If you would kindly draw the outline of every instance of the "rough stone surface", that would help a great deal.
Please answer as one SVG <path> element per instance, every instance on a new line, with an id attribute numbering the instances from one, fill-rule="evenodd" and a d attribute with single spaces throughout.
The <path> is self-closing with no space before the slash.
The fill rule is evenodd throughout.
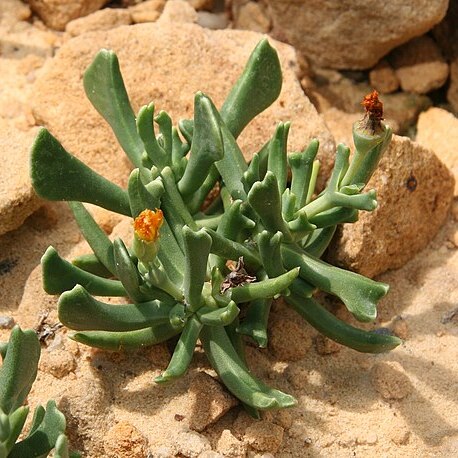
<path id="1" fill-rule="evenodd" d="M 383 94 L 386 94 L 394 92 L 399 88 L 399 81 L 394 70 L 391 66 L 387 60 L 383 59 L 377 63 L 377 64 L 369 73 L 370 84 L 378 91 Z"/>
<path id="2" fill-rule="evenodd" d="M 211 446 L 209 440 L 204 436 L 196 432 L 183 430 L 176 436 L 175 441 L 175 446 L 179 455 L 183 456 L 187 458 L 196 458 L 202 453 L 207 451 L 211 451 Z"/>
<path id="3" fill-rule="evenodd" d="M 449 171 L 433 152 L 406 138 L 394 136 L 390 146 L 381 161 L 378 168 L 367 185 L 367 189 L 376 189 L 379 206 L 372 212 L 360 212 L 359 221 L 353 224 L 344 224 L 328 251 L 328 259 L 332 262 L 371 277 L 390 269 L 399 267 L 425 247 L 431 241 L 445 221 L 453 196 L 454 179 Z"/>
<path id="4" fill-rule="evenodd" d="M 115 30 L 82 35 L 65 43 L 35 85 L 35 96 L 33 100 L 33 111 L 39 123 L 44 125 L 61 141 L 65 148 L 105 176 L 122 185 L 126 184 L 128 170 L 122 165 L 124 156 L 108 126 L 92 107 L 84 94 L 81 76 L 100 48 L 111 48 L 117 53 L 126 86 L 135 112 L 143 105 L 154 100 L 157 110 L 166 109 L 175 124 L 179 119 L 192 117 L 194 93 L 202 89 L 212 98 L 217 107 L 221 106 L 230 89 L 242 71 L 250 53 L 261 38 L 258 33 L 242 31 L 211 31 L 192 24 L 182 24 L 177 28 L 162 22 L 122 27 Z M 289 46 L 273 42 L 279 53 L 284 74 L 283 89 L 278 100 L 267 110 L 256 118 L 239 137 L 239 144 L 246 157 L 259 150 L 274 131 L 276 124 L 281 120 L 292 120 L 292 127 L 289 139 L 290 150 L 300 150 L 315 136 L 320 140 L 320 155 L 326 167 L 334 153 L 334 141 L 312 104 L 303 94 L 294 74 L 295 64 L 294 50 Z M 226 69 L 223 76 L 221 68 Z"/>
<path id="5" fill-rule="evenodd" d="M 85 16 L 100 9 L 109 0 L 29 0 L 30 7 L 43 21 L 48 27 L 58 30 L 64 30 L 67 23 L 74 19 Z"/>
<path id="6" fill-rule="evenodd" d="M 281 426 L 275 424 L 265 420 L 261 420 L 254 423 L 246 428 L 244 439 L 253 449 L 260 451 L 268 451 L 274 453 L 276 453 L 280 447 L 283 440 L 284 430 Z"/>
<path id="7" fill-rule="evenodd" d="M 0 234 L 10 231 L 20 226 L 28 216 L 38 209 L 42 202 L 36 195 L 33 190 L 30 179 L 29 164 L 29 160 L 30 148 L 37 131 L 34 129 L 26 133 L 11 127 L 0 126 L 0 142 L 2 149 L 0 163 L 1 163 L 0 174 Z"/>
<path id="8" fill-rule="evenodd" d="M 189 3 L 184 0 L 168 0 L 165 5 L 161 16 L 159 20 L 161 21 L 177 23 L 193 23 L 197 22 L 198 18 L 197 12 L 192 7 Z"/>
<path id="9" fill-rule="evenodd" d="M 204 372 L 200 372 L 193 379 L 190 386 L 190 395 L 194 405 L 190 419 L 189 425 L 191 429 L 200 432 L 207 428 L 210 425 L 214 423 L 226 413 L 231 408 L 238 404 L 237 399 L 224 390 L 221 384 L 212 377 Z"/>
<path id="10" fill-rule="evenodd" d="M 211 13 L 207 11 L 199 11 L 197 14 L 198 18 L 197 20 L 197 24 L 204 28 L 208 28 L 212 30 L 216 30 L 223 29 L 227 28 L 229 24 L 229 19 L 225 13 Z"/>
<path id="11" fill-rule="evenodd" d="M 218 452 L 222 453 L 224 457 L 231 458 L 245 458 L 247 451 L 247 445 L 243 442 L 239 440 L 232 434 L 230 430 L 224 429 L 217 443 L 217 447 Z"/>
<path id="12" fill-rule="evenodd" d="M 104 446 L 105 456 L 108 458 L 144 458 L 146 455 L 147 442 L 143 435 L 133 426 L 127 422 L 121 421 L 109 429 L 105 437 Z"/>
<path id="13" fill-rule="evenodd" d="M 373 89 L 368 83 L 356 83 L 347 78 L 342 77 L 339 79 L 326 81 L 322 84 L 311 83 L 308 78 L 304 78 L 301 82 L 307 95 L 314 103 L 320 113 L 333 109 L 337 109 L 347 113 L 357 113 L 361 118 L 362 112 L 361 101 L 365 95 L 370 93 Z M 430 107 L 432 103 L 428 96 L 412 93 L 399 92 L 391 94 L 384 94 L 381 98 L 384 105 L 384 117 L 395 133 L 402 135 L 408 133 L 416 123 L 419 113 Z"/>
<path id="14" fill-rule="evenodd" d="M 450 82 L 449 87 L 447 91 L 447 99 L 454 111 L 454 112 L 458 114 L 458 56 L 450 63 Z"/>
<path id="15" fill-rule="evenodd" d="M 192 7 L 194 10 L 198 11 L 207 10 L 205 11 L 210 11 L 213 9 L 214 5 L 214 0 L 186 0 Z"/>
<path id="16" fill-rule="evenodd" d="M 86 32 L 101 30 L 108 30 L 123 25 L 128 25 L 132 23 L 131 15 L 128 10 L 117 8 L 106 8 L 99 11 L 97 11 L 87 16 L 70 21 L 66 26 L 65 31 L 71 36 L 76 36 Z"/>
<path id="17" fill-rule="evenodd" d="M 401 364 L 397 362 L 391 362 L 385 361 L 374 364 L 371 370 L 371 381 L 374 388 L 384 399 L 388 400 L 393 399 L 400 400 L 408 396 L 412 391 L 412 385 L 409 378 Z"/>
<path id="18" fill-rule="evenodd" d="M 268 33 L 271 28 L 271 20 L 267 13 L 264 4 L 250 1 L 240 5 L 236 8 L 234 8 L 234 28 L 250 30 L 262 33 Z"/>
<path id="19" fill-rule="evenodd" d="M 448 0 L 419 0 L 382 2 L 375 0 L 364 1 L 350 0 L 343 2 L 324 2 L 320 0 L 289 0 L 285 1 L 267 0 L 271 10 L 275 36 L 283 37 L 299 51 L 320 66 L 332 68 L 353 69 L 361 69 L 370 68 L 392 49 L 407 41 L 428 31 L 444 17 L 448 6 Z"/>
<path id="20" fill-rule="evenodd" d="M 43 351 L 41 355 L 40 362 L 40 370 L 49 373 L 55 377 L 60 379 L 68 375 L 76 369 L 76 361 L 74 357 L 71 353 L 67 351 L 62 349 L 51 351 Z"/>
<path id="21" fill-rule="evenodd" d="M 336 342 L 323 335 L 318 335 L 315 340 L 315 347 L 318 354 L 323 355 L 327 355 L 339 352 L 341 350 L 342 346 Z"/>
<path id="22" fill-rule="evenodd" d="M 165 4 L 165 0 L 147 0 L 143 2 L 128 8 L 129 13 L 130 11 L 132 22 L 135 23 L 155 22 L 160 16 Z"/>
<path id="23" fill-rule="evenodd" d="M 424 94 L 432 90 L 437 89 L 444 85 L 449 73 L 449 67 L 436 43 L 429 36 L 422 36 L 413 39 L 407 43 L 395 49 L 390 56 L 390 60 L 393 66 L 401 87 L 404 91 Z"/>
<path id="24" fill-rule="evenodd" d="M 455 195 L 458 195 L 458 118 L 451 113 L 440 108 L 430 108 L 429 110 L 420 114 L 417 126 L 417 134 L 416 141 L 425 147 L 433 151 L 444 164 L 451 170 L 455 177 Z"/>
<path id="25" fill-rule="evenodd" d="M 451 1 L 445 17 L 432 31 L 432 33 L 440 48 L 450 65 L 450 80 L 447 94 L 447 98 L 455 113 L 458 114 L 458 26 L 458 2 L 454 1 Z"/>
<path id="26" fill-rule="evenodd" d="M 278 359 L 288 361 L 297 361 L 304 358 L 312 344 L 311 339 L 302 323 L 279 317 L 270 320 L 269 325 L 269 347 Z"/>

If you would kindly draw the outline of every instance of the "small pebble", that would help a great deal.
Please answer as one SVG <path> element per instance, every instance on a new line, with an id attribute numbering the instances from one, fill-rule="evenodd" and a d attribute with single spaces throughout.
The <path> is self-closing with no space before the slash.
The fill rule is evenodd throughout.
<path id="1" fill-rule="evenodd" d="M 9 316 L 0 316 L 0 329 L 11 329 L 14 327 L 15 323 L 15 319 Z"/>

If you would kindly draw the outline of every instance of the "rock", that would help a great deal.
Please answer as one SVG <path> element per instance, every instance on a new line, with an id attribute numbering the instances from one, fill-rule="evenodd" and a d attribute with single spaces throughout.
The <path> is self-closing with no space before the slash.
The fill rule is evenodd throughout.
<path id="1" fill-rule="evenodd" d="M 132 23 L 131 16 L 128 10 L 119 8 L 107 8 L 97 11 L 87 16 L 75 19 L 69 22 L 66 26 L 65 30 L 71 36 L 76 36 L 86 32 L 101 30 L 108 30 L 123 25 L 128 25 Z"/>
<path id="2" fill-rule="evenodd" d="M 233 407 L 238 404 L 237 399 L 223 389 L 222 385 L 212 377 L 204 372 L 200 372 L 193 379 L 190 386 L 190 395 L 193 403 L 193 407 L 190 419 L 189 425 L 191 429 L 200 432 L 207 428 L 210 425 L 214 423 Z"/>
<path id="3" fill-rule="evenodd" d="M 404 340 L 406 340 L 409 336 L 409 328 L 407 322 L 402 316 L 397 316 L 393 321 L 392 327 L 391 327 L 393 334 Z"/>
<path id="4" fill-rule="evenodd" d="M 268 451 L 274 453 L 276 453 L 280 447 L 283 441 L 284 429 L 280 426 L 265 420 L 261 420 L 254 423 L 246 428 L 244 439 L 251 447 L 258 451 Z"/>
<path id="5" fill-rule="evenodd" d="M 329 248 L 327 258 L 331 263 L 340 265 L 369 277 L 377 275 L 387 270 L 400 267 L 425 247 L 433 239 L 445 220 L 453 197 L 454 180 L 451 174 L 433 152 L 404 137 L 394 136 L 392 142 L 367 186 L 367 189 L 376 189 L 379 206 L 372 212 L 360 212 L 359 219 L 355 224 L 344 224 Z"/>
<path id="6" fill-rule="evenodd" d="M 454 112 L 458 114 L 458 57 L 451 62 L 450 67 L 450 82 L 449 87 L 447 91 L 447 99 L 454 111 Z"/>
<path id="7" fill-rule="evenodd" d="M 30 179 L 29 166 L 29 159 L 30 149 L 37 131 L 33 129 L 28 132 L 22 132 L 12 127 L 0 126 L 0 143 L 2 147 L 0 174 L 0 234 L 3 234 L 20 226 L 29 215 L 39 208 L 41 201 L 36 195 L 33 190 Z"/>
<path id="8" fill-rule="evenodd" d="M 104 5 L 109 1 L 107 0 L 29 0 L 30 7 L 43 21 L 48 27 L 58 30 L 64 30 L 67 23 L 74 19 L 85 16 L 100 9 Z"/>
<path id="9" fill-rule="evenodd" d="M 59 397 L 55 397 L 60 410 L 65 416 L 67 423 L 67 427 L 66 432 L 69 437 L 70 442 L 74 448 L 84 452 L 86 447 L 84 441 L 90 441 L 91 456 L 105 456 L 104 449 L 107 430 L 107 423 L 110 419 L 110 414 L 109 409 L 112 403 L 110 394 L 103 385 L 101 380 L 95 380 L 91 378 L 83 378 L 79 377 L 77 381 L 66 385 Z M 98 433 L 94 436 L 94 430 Z M 88 456 L 87 452 L 82 454 Z"/>
<path id="10" fill-rule="evenodd" d="M 456 114 L 458 114 L 458 29 L 457 25 L 458 17 L 458 2 L 451 1 L 446 16 L 432 31 L 434 37 L 444 55 L 450 64 L 450 80 L 447 92 L 447 99 Z"/>
<path id="11" fill-rule="evenodd" d="M 411 432 L 405 427 L 395 427 L 391 430 L 390 434 L 390 438 L 393 443 L 397 445 L 406 445 L 409 441 L 411 434 Z"/>
<path id="12" fill-rule="evenodd" d="M 397 48 L 391 53 L 390 60 L 403 91 L 424 94 L 438 88 L 442 87 L 447 79 L 449 72 L 449 68 L 438 46 L 430 37 L 425 35 L 413 39 L 407 43 Z"/>
<path id="13" fill-rule="evenodd" d="M 104 438 L 104 446 L 105 456 L 108 458 L 144 458 L 146 455 L 147 442 L 145 437 L 133 426 L 129 423 L 125 421 L 121 421 L 110 428 Z"/>
<path id="14" fill-rule="evenodd" d="M 330 339 L 325 336 L 320 334 L 315 339 L 315 345 L 317 353 L 321 355 L 327 355 L 339 352 L 341 350 L 342 346 L 336 342 Z"/>
<path id="15" fill-rule="evenodd" d="M 230 21 L 225 13 L 212 13 L 205 11 L 200 11 L 196 14 L 198 15 L 197 24 L 204 28 L 208 28 L 212 30 L 226 29 Z"/>
<path id="16" fill-rule="evenodd" d="M 6 316 L 2 315 L 1 317 L 0 315 L 0 329 L 11 329 L 14 327 L 15 323 L 15 322 L 14 318 L 10 316 Z"/>
<path id="17" fill-rule="evenodd" d="M 333 108 L 348 113 L 357 113 L 360 119 L 362 116 L 361 101 L 365 95 L 370 93 L 372 89 L 370 85 L 364 82 L 356 84 L 349 79 L 342 77 L 340 80 L 319 85 L 315 84 L 304 88 L 305 93 L 313 100 L 319 112 L 323 113 Z M 410 131 L 416 123 L 419 113 L 429 108 L 432 104 L 428 96 L 410 93 L 398 92 L 393 94 L 384 94 L 381 98 L 384 105 L 384 114 L 386 122 L 390 125 L 394 132 L 402 135 Z M 351 136 L 351 129 L 349 133 Z"/>
<path id="18" fill-rule="evenodd" d="M 351 69 L 366 69 L 373 66 L 392 49 L 416 36 L 422 35 L 442 20 L 447 10 L 448 0 L 411 0 L 402 4 L 395 2 L 382 2 L 375 0 L 369 0 L 362 2 L 355 0 L 344 2 L 323 2 L 319 0 L 298 1 L 294 0 L 281 1 L 267 0 L 271 12 L 274 36 L 283 37 L 299 51 L 319 66 L 332 68 Z"/>
<path id="19" fill-rule="evenodd" d="M 187 458 L 196 458 L 202 453 L 206 451 L 211 451 L 211 446 L 209 440 L 204 436 L 196 432 L 183 430 L 175 437 L 175 443 L 173 444 L 176 449 L 179 456 L 183 456 Z"/>
<path id="20" fill-rule="evenodd" d="M 165 5 L 163 12 L 159 20 L 162 21 L 178 23 L 193 23 L 197 22 L 198 18 L 196 11 L 192 7 L 189 3 L 184 0 L 168 0 Z"/>
<path id="21" fill-rule="evenodd" d="M 160 16 L 164 8 L 166 1 L 164 0 L 147 0 L 139 4 L 128 8 L 133 23 L 138 23 L 153 22 L 157 20 Z"/>
<path id="22" fill-rule="evenodd" d="M 91 106 L 84 94 L 81 75 L 91 62 L 96 52 L 102 47 L 113 49 L 117 52 L 125 82 L 135 112 L 144 104 L 154 101 L 157 110 L 165 109 L 176 124 L 179 119 L 192 117 L 194 93 L 201 89 L 211 96 L 217 107 L 221 106 L 231 87 L 239 76 L 249 55 L 262 36 L 253 32 L 227 30 L 221 31 L 211 31 L 192 24 L 181 24 L 179 28 L 162 22 L 124 27 L 109 31 L 82 35 L 66 42 L 34 85 L 33 112 L 37 122 L 47 127 L 63 144 L 66 148 L 101 174 L 121 185 L 126 186 L 129 170 L 123 163 L 124 155 L 106 123 Z M 289 46 L 273 42 L 279 53 L 284 73 L 283 89 L 278 100 L 247 127 L 239 138 L 239 144 L 247 158 L 260 149 L 274 131 L 276 124 L 281 120 L 292 120 L 292 127 L 289 139 L 289 150 L 301 150 L 314 136 L 320 139 L 320 156 L 328 170 L 334 154 L 334 143 L 331 135 L 309 100 L 304 96 L 295 76 L 295 50 Z M 223 77 L 221 68 L 225 69 Z"/>
<path id="23" fill-rule="evenodd" d="M 218 440 L 216 448 L 217 448 L 218 452 L 222 453 L 224 457 L 231 458 L 242 458 L 246 456 L 247 452 L 247 445 L 243 442 L 239 440 L 232 434 L 230 430 L 225 429 Z"/>
<path id="24" fill-rule="evenodd" d="M 304 358 L 312 344 L 311 339 L 302 323 L 279 317 L 276 317 L 269 322 L 269 347 L 278 359 L 285 361 L 298 361 Z"/>
<path id="25" fill-rule="evenodd" d="M 57 349 L 53 351 L 49 351 L 49 348 L 48 351 L 43 351 L 41 355 L 39 366 L 40 370 L 44 372 L 48 373 L 59 379 L 63 378 L 76 369 L 76 361 L 72 353 L 62 349 Z"/>
<path id="26" fill-rule="evenodd" d="M 375 363 L 371 370 L 371 382 L 376 391 L 386 400 L 400 400 L 408 396 L 412 392 L 413 388 L 408 376 L 400 363 L 396 362 L 386 362 Z"/>
<path id="27" fill-rule="evenodd" d="M 394 70 L 386 59 L 381 59 L 377 64 L 369 73 L 369 77 L 371 86 L 381 93 L 386 94 L 394 92 L 399 88 L 399 81 Z"/>
<path id="28" fill-rule="evenodd" d="M 444 164 L 451 170 L 455 177 L 455 195 L 458 195 L 458 118 L 451 113 L 440 108 L 430 108 L 428 111 L 421 113 L 418 120 L 416 141 L 425 147 L 433 151 Z"/>
<path id="29" fill-rule="evenodd" d="M 206 11 L 210 11 L 213 9 L 214 5 L 214 0 L 186 0 L 191 6 L 194 10 L 199 11 L 205 10 Z"/>
<path id="30" fill-rule="evenodd" d="M 2 0 L 0 7 L 0 22 L 2 25 L 9 24 L 13 24 L 19 21 L 25 21 L 29 19 L 31 15 L 30 7 L 19 0 Z"/>
<path id="31" fill-rule="evenodd" d="M 251 1 L 247 1 L 249 2 L 243 3 L 236 8 L 234 8 L 234 28 L 250 30 L 262 33 L 268 33 L 271 28 L 271 20 L 266 11 L 265 7 L 262 3 Z"/>

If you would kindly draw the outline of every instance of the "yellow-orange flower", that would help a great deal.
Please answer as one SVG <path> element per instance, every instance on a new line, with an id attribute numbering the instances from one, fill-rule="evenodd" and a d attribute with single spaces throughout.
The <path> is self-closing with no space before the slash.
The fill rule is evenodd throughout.
<path id="1" fill-rule="evenodd" d="M 160 209 L 152 210 L 146 209 L 140 213 L 134 221 L 134 230 L 137 237 L 141 240 L 147 242 L 153 242 L 157 240 L 159 236 L 159 230 L 162 225 L 163 221 L 163 213 Z"/>

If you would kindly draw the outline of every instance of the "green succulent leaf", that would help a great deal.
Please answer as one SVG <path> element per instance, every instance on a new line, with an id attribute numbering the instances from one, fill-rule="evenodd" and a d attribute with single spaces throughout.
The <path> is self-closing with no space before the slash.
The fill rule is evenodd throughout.
<path id="1" fill-rule="evenodd" d="M 156 138 L 154 130 L 154 112 L 155 108 L 154 103 L 150 103 L 150 104 L 141 108 L 136 119 L 138 133 L 143 143 L 148 157 L 155 166 L 160 170 L 164 167 L 170 164 L 170 158 L 167 153 L 159 144 Z"/>
<path id="2" fill-rule="evenodd" d="M 234 301 L 230 301 L 225 307 L 215 309 L 210 307 L 202 307 L 197 311 L 197 315 L 200 321 L 203 325 L 212 326 L 226 326 L 233 322 L 240 312 L 240 310 Z"/>
<path id="3" fill-rule="evenodd" d="M 266 348 L 268 343 L 267 327 L 270 310 L 272 303 L 272 299 L 257 299 L 250 303 L 245 317 L 242 323 L 237 328 L 238 333 L 249 336 L 262 348 Z"/>
<path id="4" fill-rule="evenodd" d="M 29 407 L 23 406 L 18 408 L 7 416 L 9 431 L 5 440 L 0 440 L 3 444 L 7 453 L 12 450 L 17 439 L 20 435 L 24 426 L 29 412 Z"/>
<path id="5" fill-rule="evenodd" d="M 142 281 L 136 266 L 133 262 L 127 249 L 123 242 L 120 238 L 116 238 L 113 243 L 114 253 L 114 259 L 117 271 L 117 275 L 129 297 L 136 302 L 145 302 L 148 298 L 141 292 L 140 288 Z M 94 293 L 85 288 L 89 293 L 98 295 Z M 85 286 L 80 283 L 83 287 Z"/>
<path id="6" fill-rule="evenodd" d="M 186 372 L 192 359 L 199 334 L 203 325 L 194 315 L 187 322 L 178 341 L 167 369 L 159 376 L 155 378 L 155 383 L 165 383 L 180 377 Z"/>
<path id="7" fill-rule="evenodd" d="M 90 293 L 99 296 L 117 296 L 122 297 L 128 294 L 120 281 L 103 278 L 88 272 L 86 272 L 60 257 L 56 250 L 50 245 L 41 259 L 43 283 L 44 290 L 49 294 L 60 294 L 73 288 L 78 284 L 82 285 Z"/>
<path id="8" fill-rule="evenodd" d="M 229 290 L 231 293 L 231 299 L 238 303 L 247 302 L 258 299 L 265 299 L 275 297 L 284 291 L 296 279 L 299 274 L 299 266 L 277 277 L 264 280 L 258 282 L 250 283 L 240 286 L 234 287 Z"/>
<path id="9" fill-rule="evenodd" d="M 163 184 L 161 179 L 157 178 L 148 184 L 147 188 L 142 181 L 140 171 L 139 169 L 134 169 L 131 173 L 129 180 L 128 187 L 129 201 L 132 217 L 135 218 L 145 209 L 155 210 L 160 207 L 161 197 L 164 192 Z"/>
<path id="10" fill-rule="evenodd" d="M 262 39 L 252 53 L 248 61 L 242 74 L 235 84 L 225 101 L 221 110 L 221 115 L 233 136 L 237 138 L 244 128 L 253 118 L 271 105 L 278 97 L 280 93 L 282 85 L 282 74 L 279 59 L 276 51 L 270 45 L 267 39 Z"/>
<path id="11" fill-rule="evenodd" d="M 194 106 L 194 130 L 190 157 L 183 176 L 178 183 L 178 188 L 182 196 L 188 196 L 195 192 L 205 181 L 211 168 L 215 162 L 221 160 L 224 156 L 224 149 L 221 131 L 218 121 L 215 117 L 213 105 L 210 99 L 205 95 L 199 92 L 195 95 Z"/>
<path id="12" fill-rule="evenodd" d="M 163 302 L 156 300 L 145 302 L 138 304 L 126 304 L 122 305 L 108 304 L 99 301 L 95 299 L 81 286 L 77 285 L 75 288 L 62 294 L 59 300 L 58 306 L 59 318 L 61 322 L 72 329 L 89 331 L 94 330 L 118 332 L 121 331 L 130 331 L 137 330 L 163 323 L 168 323 L 170 308 L 174 305 L 174 301 Z"/>
<path id="13" fill-rule="evenodd" d="M 81 202 L 69 202 L 69 206 L 73 213 L 77 223 L 84 237 L 99 260 L 113 275 L 116 275 L 116 268 L 114 260 L 113 247 L 112 243 L 106 234 L 98 225 L 90 213 L 89 213 Z"/>
<path id="14" fill-rule="evenodd" d="M 281 201 L 280 195 L 278 187 L 278 182 L 275 176 L 272 172 L 268 171 L 262 181 L 255 183 L 248 194 L 248 201 L 259 216 L 265 228 L 270 232 L 275 233 L 278 231 L 282 232 L 286 240 L 291 240 L 291 235 L 288 227 L 282 216 Z"/>
<path id="15" fill-rule="evenodd" d="M 198 309 L 202 304 L 202 290 L 207 273 L 207 263 L 208 257 L 212 243 L 212 238 L 202 229 L 195 231 L 184 225 L 183 230 L 183 236 L 185 247 L 185 256 L 186 262 L 183 287 L 186 304 L 194 311 Z"/>
<path id="16" fill-rule="evenodd" d="M 378 353 L 390 351 L 403 342 L 397 337 L 384 334 L 380 334 L 373 331 L 366 331 L 350 325 L 339 319 L 320 304 L 312 298 L 306 298 L 301 295 L 299 290 L 292 286 L 293 293 L 286 298 L 286 302 L 304 318 L 308 322 L 321 333 L 333 340 L 337 342 L 360 352 L 373 353 Z"/>
<path id="17" fill-rule="evenodd" d="M 39 132 L 32 147 L 31 158 L 31 173 L 32 185 L 39 196 L 52 201 L 77 201 L 91 203 L 121 214 L 130 216 L 130 208 L 127 193 L 119 187 L 94 171 L 74 156 L 68 153 L 62 146 L 46 129 L 42 128 Z"/>
<path id="18" fill-rule="evenodd" d="M 297 402 L 293 397 L 275 389 L 274 390 L 252 376 L 237 352 L 227 334 L 224 327 L 204 326 L 201 332 L 201 339 L 207 357 L 228 389 L 239 399 L 244 403 L 256 409 L 264 410 L 281 408 L 294 406 Z"/>
<path id="19" fill-rule="evenodd" d="M 46 455 L 53 449 L 59 436 L 65 432 L 66 424 L 64 415 L 58 410 L 54 401 L 48 401 L 45 414 L 40 425 L 33 433 L 29 435 L 23 440 L 15 444 L 7 458 L 41 457 Z"/>
<path id="20" fill-rule="evenodd" d="M 19 326 L 15 326 L 12 331 L 9 339 L 7 352 L 0 370 L 0 409 L 7 415 L 21 406 L 25 400 L 37 375 L 37 368 L 41 350 L 38 338 L 36 334 L 33 330 L 28 330 L 22 331 Z"/>
<path id="21" fill-rule="evenodd" d="M 292 268 L 294 266 L 300 266 L 300 277 L 315 286 L 324 291 L 337 296 L 343 301 L 349 311 L 360 321 L 373 321 L 377 316 L 376 304 L 387 293 L 389 288 L 386 284 L 374 281 L 353 272 L 347 271 L 330 265 L 303 252 L 301 253 L 289 246 L 282 245 L 282 254 L 286 267 Z"/>
<path id="22" fill-rule="evenodd" d="M 288 172 L 287 167 L 287 140 L 290 127 L 290 122 L 280 123 L 277 127 L 273 137 L 269 143 L 268 162 L 267 169 L 274 174 L 277 179 L 279 194 L 282 195 L 286 188 L 287 176 Z"/>
<path id="23" fill-rule="evenodd" d="M 94 107 L 99 113 L 108 123 L 111 127 L 119 143 L 133 164 L 137 167 L 142 166 L 141 159 L 144 148 L 143 142 L 137 132 L 135 116 L 130 103 L 119 67 L 119 63 L 116 54 L 110 50 L 102 49 L 98 53 L 93 61 L 84 74 L 83 79 L 84 88 L 87 96 Z"/>
<path id="24" fill-rule="evenodd" d="M 95 275 L 99 277 L 108 278 L 113 277 L 113 275 L 98 259 L 93 253 L 78 256 L 72 260 L 72 264 L 80 269 L 84 270 L 84 271 Z"/>
<path id="25" fill-rule="evenodd" d="M 80 343 L 93 347 L 111 351 L 133 350 L 144 347 L 161 343 L 180 333 L 181 329 L 174 328 L 169 323 L 163 323 L 159 325 L 134 331 L 122 332 L 96 331 L 76 332 L 68 335 L 70 338 Z"/>

